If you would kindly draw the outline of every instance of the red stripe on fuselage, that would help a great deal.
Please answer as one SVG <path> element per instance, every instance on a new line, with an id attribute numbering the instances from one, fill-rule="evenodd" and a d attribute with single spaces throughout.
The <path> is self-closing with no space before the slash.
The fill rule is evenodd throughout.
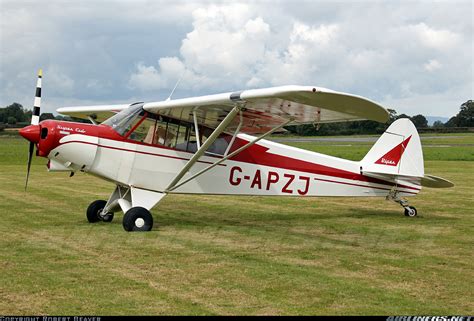
<path id="1" fill-rule="evenodd" d="M 389 186 L 394 186 L 394 183 L 380 179 L 365 176 L 361 174 L 343 170 L 336 168 L 309 162 L 281 155 L 269 153 L 267 147 L 255 144 L 230 159 L 230 160 L 240 162 L 256 165 L 260 165 L 320 175 L 378 184 Z M 138 153 L 154 156 L 183 160 L 188 161 L 189 158 L 180 157 L 128 149 L 79 141 L 70 141 L 63 144 L 75 142 L 96 145 L 105 148 Z M 247 143 L 244 139 L 236 138 L 235 142 L 231 149 L 231 152 L 239 148 Z M 419 192 L 421 189 L 405 185 L 397 184 L 397 187 L 409 189 Z M 354 184 L 328 180 L 328 182 L 339 183 L 370 188 L 376 188 L 372 186 L 358 185 Z M 199 163 L 212 164 L 212 162 L 202 161 L 198 161 Z M 163 149 L 179 151 L 175 149 L 167 147 Z M 194 155 L 190 152 L 180 151 L 178 152 Z M 124 142 L 123 140 L 119 140 L 108 138 L 115 141 Z M 219 166 L 228 166 L 225 164 L 219 164 Z M 153 148 L 163 148 L 160 147 L 149 146 Z M 135 144 L 140 146 L 145 144 Z"/>
<path id="2" fill-rule="evenodd" d="M 309 162 L 285 156 L 274 154 L 268 152 L 269 148 L 258 145 L 253 145 L 253 146 L 243 151 L 237 155 L 231 158 L 231 160 L 247 163 L 291 170 L 309 173 L 353 180 L 392 186 L 395 185 L 394 183 L 371 177 L 365 176 L 361 174 L 343 170 L 336 168 Z M 239 139 L 239 140 L 232 149 L 236 149 L 245 144 L 246 142 Z M 398 184 L 397 186 L 418 191 L 421 189 L 405 185 Z"/>

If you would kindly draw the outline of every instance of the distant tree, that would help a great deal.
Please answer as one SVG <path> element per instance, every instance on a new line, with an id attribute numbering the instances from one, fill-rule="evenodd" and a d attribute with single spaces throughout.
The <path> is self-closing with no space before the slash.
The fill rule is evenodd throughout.
<path id="1" fill-rule="evenodd" d="M 10 105 L 0 109 L 0 122 L 4 122 L 2 123 L 8 122 L 9 117 L 14 117 L 17 122 L 22 122 L 26 121 L 25 110 L 24 110 L 22 105 L 18 103 L 14 103 Z"/>
<path id="2" fill-rule="evenodd" d="M 474 104 L 473 100 L 469 100 L 464 103 L 461 106 L 459 114 L 458 114 L 460 126 L 465 127 L 470 127 L 474 126 Z"/>
<path id="3" fill-rule="evenodd" d="M 424 115 L 419 114 L 410 118 L 413 123 L 414 124 L 416 128 L 421 128 L 428 127 L 428 122 Z"/>
<path id="4" fill-rule="evenodd" d="M 51 113 L 42 113 L 40 116 L 40 121 L 46 120 L 49 119 L 55 119 L 54 115 Z"/>
<path id="5" fill-rule="evenodd" d="M 15 119 L 19 122 L 25 121 L 24 120 L 24 112 L 23 107 L 21 104 L 17 103 L 14 103 L 6 107 L 7 110 L 9 115 L 15 117 Z"/>
<path id="6" fill-rule="evenodd" d="M 389 112 L 389 119 L 388 124 L 390 124 L 394 122 L 397 118 L 398 117 L 397 114 L 396 110 L 388 108 L 387 107 L 387 111 Z"/>
<path id="7" fill-rule="evenodd" d="M 474 127 L 474 104 L 473 100 L 469 100 L 462 104 L 460 108 L 460 112 L 455 116 L 448 120 L 446 124 L 447 127 Z"/>
<path id="8" fill-rule="evenodd" d="M 7 123 L 11 125 L 13 125 L 17 123 L 17 119 L 15 117 L 11 116 L 10 115 L 7 119 Z"/>
<path id="9" fill-rule="evenodd" d="M 56 115 L 55 118 L 57 120 L 66 121 L 70 121 L 70 117 L 68 116 Z"/>
<path id="10" fill-rule="evenodd" d="M 32 110 L 27 110 L 26 112 L 25 110 L 24 116 L 25 114 L 25 118 L 24 121 L 28 123 L 32 122 L 31 121 L 32 115 Z"/>
<path id="11" fill-rule="evenodd" d="M 405 114 L 401 114 L 397 116 L 396 119 L 407 118 L 411 119 L 409 118 L 411 117 Z"/>
<path id="12" fill-rule="evenodd" d="M 439 120 L 438 120 L 434 122 L 432 126 L 434 128 L 443 128 L 445 126 L 443 122 Z"/>
<path id="13" fill-rule="evenodd" d="M 446 127 L 457 127 L 457 120 L 456 116 L 454 116 L 450 118 L 445 124 Z"/>

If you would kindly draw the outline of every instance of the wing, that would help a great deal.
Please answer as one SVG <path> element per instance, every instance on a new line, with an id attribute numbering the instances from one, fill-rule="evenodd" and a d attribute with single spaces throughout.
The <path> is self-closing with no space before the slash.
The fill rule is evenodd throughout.
<path id="1" fill-rule="evenodd" d="M 89 119 L 89 117 L 96 121 L 100 123 L 109 118 L 115 114 L 129 107 L 131 104 L 124 104 L 120 105 L 110 105 L 88 106 L 70 107 L 66 107 L 58 108 L 57 111 L 58 113 L 69 116 L 82 119 Z"/>
<path id="2" fill-rule="evenodd" d="M 334 91 L 325 88 L 306 86 L 284 86 L 259 89 L 180 99 L 146 103 L 143 108 L 150 112 L 193 123 L 193 112 L 195 111 L 199 124 L 211 128 L 216 128 L 234 106 L 238 104 L 243 107 L 242 118 L 243 122 L 240 132 L 250 134 L 263 133 L 290 120 L 295 124 L 322 123 L 363 120 L 372 120 L 385 123 L 388 119 L 388 113 L 385 108 L 370 100 L 359 96 Z M 74 107 L 64 107 L 56 110 L 60 113 L 74 117 L 86 119 L 90 117 L 96 121 L 101 122 L 131 105 L 118 105 Z M 236 117 L 225 131 L 232 132 L 239 126 L 240 117 Z"/>
<path id="3" fill-rule="evenodd" d="M 243 133 L 262 133 L 291 119 L 297 124 L 314 123 L 323 123 L 362 120 L 372 120 L 385 123 L 388 119 L 388 113 L 385 108 L 372 101 L 362 97 L 318 87 L 302 86 L 282 86 L 213 95 L 147 103 L 142 107 L 147 111 L 166 116 L 191 122 L 193 121 L 193 112 L 195 110 L 199 124 L 215 129 L 229 111 L 237 104 L 243 105 L 243 125 L 239 131 Z M 238 126 L 240 119 L 236 118 L 226 131 L 231 132 Z"/>

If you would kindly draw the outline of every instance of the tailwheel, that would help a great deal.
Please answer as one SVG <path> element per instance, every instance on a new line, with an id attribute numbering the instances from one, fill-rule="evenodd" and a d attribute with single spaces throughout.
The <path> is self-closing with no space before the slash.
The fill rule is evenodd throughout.
<path id="1" fill-rule="evenodd" d="M 399 197 L 398 194 L 399 193 L 394 186 L 390 191 L 386 197 L 387 200 L 391 200 L 401 205 L 404 209 L 404 215 L 409 217 L 413 217 L 417 216 L 417 211 L 415 207 L 411 206 L 409 206 L 408 200 Z"/>
<path id="2" fill-rule="evenodd" d="M 92 202 L 87 209 L 86 215 L 89 222 L 90 223 L 95 223 L 101 221 L 107 222 L 111 222 L 113 220 L 114 214 L 112 213 L 103 213 L 103 210 L 107 203 L 107 201 L 103 200 L 97 200 L 93 202 Z"/>
<path id="3" fill-rule="evenodd" d="M 413 217 L 417 216 L 417 211 L 415 207 L 411 206 L 407 206 L 404 211 L 405 215 L 406 216 Z"/>
<path id="4" fill-rule="evenodd" d="M 142 207 L 133 207 L 128 210 L 125 214 L 123 218 L 123 226 L 126 231 L 150 231 L 153 226 L 153 218 L 150 212 L 146 209 Z"/>

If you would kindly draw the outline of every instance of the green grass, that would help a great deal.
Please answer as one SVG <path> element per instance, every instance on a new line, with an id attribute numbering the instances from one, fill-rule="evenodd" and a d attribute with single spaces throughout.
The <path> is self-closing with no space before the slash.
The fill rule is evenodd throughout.
<path id="1" fill-rule="evenodd" d="M 438 134 L 437 135 L 425 134 L 424 137 L 432 137 L 439 136 L 440 138 L 433 139 L 433 138 L 422 139 L 423 151 L 425 161 L 435 161 L 439 160 L 456 161 L 474 161 L 474 134 L 461 134 L 457 135 L 451 134 L 442 135 Z M 342 141 L 334 142 L 323 141 L 319 142 L 292 142 L 287 144 L 292 146 L 347 159 L 359 161 L 364 157 L 373 145 L 373 142 L 346 142 Z M 347 136 L 350 137 L 372 137 L 370 136 Z M 339 139 L 344 138 L 339 136 Z"/>
<path id="2" fill-rule="evenodd" d="M 473 147 L 442 148 L 441 160 L 434 160 L 437 155 L 426 149 L 426 172 L 449 179 L 457 185 L 450 189 L 425 189 L 410 202 L 420 211 L 417 218 L 406 218 L 397 204 L 378 198 L 294 198 L 260 197 L 169 196 L 154 210 L 155 228 L 151 233 L 125 233 L 121 224 L 122 213 L 117 213 L 113 223 L 87 224 L 84 212 L 91 200 L 107 198 L 113 188 L 111 184 L 88 175 L 78 174 L 70 179 L 66 173 L 46 173 L 45 159 L 35 158 L 27 194 L 23 191 L 26 166 L 27 143 L 20 139 L 0 138 L 0 210 L 2 221 L 0 227 L 0 314 L 118 314 L 283 314 L 297 314 L 468 315 L 474 312 L 474 302 L 472 258 L 474 220 L 472 215 L 474 195 L 472 188 L 474 176 Z M 359 160 L 370 146 L 353 144 L 340 149 L 313 143 L 309 148 Z"/>

